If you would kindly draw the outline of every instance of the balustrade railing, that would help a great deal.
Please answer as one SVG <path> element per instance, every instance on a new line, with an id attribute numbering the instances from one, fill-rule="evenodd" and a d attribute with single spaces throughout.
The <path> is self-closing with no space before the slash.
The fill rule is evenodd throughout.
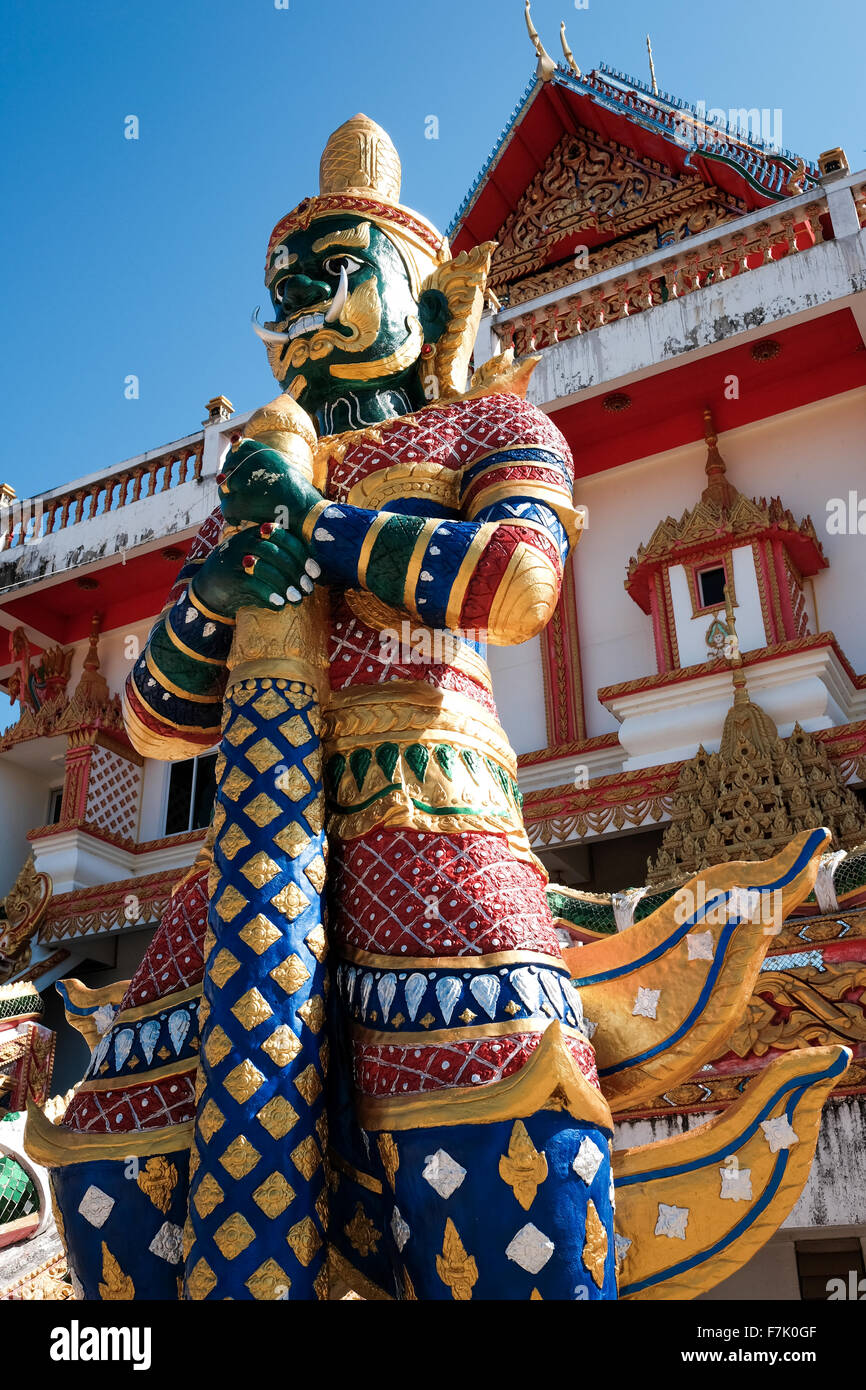
<path id="1" fill-rule="evenodd" d="M 516 315 L 502 314 L 493 326 L 504 348 L 513 347 L 517 356 L 531 353 L 707 287 L 756 270 L 771 262 L 807 249 L 824 240 L 821 217 L 826 215 L 826 203 L 818 202 L 742 227 L 720 232 L 708 243 L 693 245 L 685 240 L 644 264 L 623 265 L 619 276 L 614 272 L 583 292 L 577 283 L 572 292 Z M 866 216 L 866 199 L 860 208 L 861 222 Z"/>
<path id="2" fill-rule="evenodd" d="M 32 498 L 0 499 L 0 551 L 32 543 L 82 522 L 119 510 L 128 505 L 167 491 L 188 481 L 201 479 L 203 462 L 203 439 L 193 443 L 115 470 L 62 491 L 38 495 Z"/>

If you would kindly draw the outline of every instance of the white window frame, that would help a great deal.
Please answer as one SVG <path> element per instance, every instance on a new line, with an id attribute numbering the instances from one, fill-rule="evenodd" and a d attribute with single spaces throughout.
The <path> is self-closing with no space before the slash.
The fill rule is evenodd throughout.
<path id="1" fill-rule="evenodd" d="M 162 828 L 162 838 L 171 838 L 178 835 L 188 834 L 192 832 L 192 823 L 198 773 L 198 764 L 201 759 L 208 758 L 219 753 L 219 744 L 208 750 L 204 750 L 190 759 L 178 759 L 167 765 L 164 781 L 160 819 L 160 824 Z M 166 826 L 172 769 L 179 763 L 188 761 L 194 762 L 193 779 L 189 803 L 187 823 L 186 829 L 168 832 Z"/>

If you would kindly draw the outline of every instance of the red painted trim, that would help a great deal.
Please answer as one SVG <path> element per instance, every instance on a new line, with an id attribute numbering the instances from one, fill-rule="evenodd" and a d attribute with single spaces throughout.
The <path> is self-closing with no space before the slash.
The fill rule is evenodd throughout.
<path id="1" fill-rule="evenodd" d="M 790 594 L 788 573 L 786 565 L 783 545 L 780 539 L 776 538 L 772 543 L 780 605 L 785 629 L 785 635 L 789 640 L 796 638 L 798 634 Z"/>
<path id="2" fill-rule="evenodd" d="M 771 361 L 756 363 L 751 354 L 752 344 L 739 344 L 696 360 L 689 354 L 668 369 L 630 381 L 626 389 L 632 403 L 629 409 L 613 416 L 602 408 L 606 391 L 552 410 L 552 419 L 565 435 L 573 452 L 576 477 L 595 476 L 622 465 L 703 440 L 703 409 L 710 404 L 719 435 L 730 431 L 866 385 L 866 359 L 862 339 L 850 309 L 844 308 L 786 329 L 769 326 L 767 333 L 783 350 Z M 724 395 L 725 378 L 737 375 L 740 385 L 739 399 L 729 400 Z M 728 459 L 732 482 L 738 483 L 735 463 Z"/>
<path id="3" fill-rule="evenodd" d="M 544 749 L 518 755 L 517 760 L 519 767 L 529 767 L 555 761 L 564 757 L 573 757 L 585 753 L 619 746 L 619 739 L 616 732 L 577 740 L 572 743 L 552 745 Z"/>
<path id="4" fill-rule="evenodd" d="M 665 647 L 663 623 L 659 600 L 658 587 L 654 584 L 649 590 L 648 596 L 653 627 L 653 632 L 658 672 L 666 672 L 671 668 L 667 659 Z"/>
<path id="5" fill-rule="evenodd" d="M 123 849 L 127 853 L 138 855 L 147 854 L 159 849 L 187 844 L 197 844 L 205 839 L 206 829 L 181 833 L 153 840 L 136 843 L 97 826 L 82 817 L 73 821 L 35 828 L 27 832 L 26 838 L 32 842 L 47 840 L 70 831 L 76 831 L 98 841 Z"/>
<path id="6" fill-rule="evenodd" d="M 784 640 L 783 635 L 779 633 L 774 606 L 772 600 L 772 589 L 770 572 L 765 549 L 760 540 L 755 540 L 751 546 L 754 561 L 760 572 L 764 597 L 764 601 L 761 605 L 766 637 L 769 645 L 775 645 Z"/>

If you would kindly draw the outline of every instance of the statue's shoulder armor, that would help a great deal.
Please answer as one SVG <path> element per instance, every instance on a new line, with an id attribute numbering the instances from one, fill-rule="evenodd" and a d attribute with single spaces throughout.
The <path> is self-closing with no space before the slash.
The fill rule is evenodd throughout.
<path id="1" fill-rule="evenodd" d="M 401 474 L 419 483 L 426 474 L 434 492 L 449 492 L 454 488 L 463 469 L 487 455 L 510 448 L 527 447 L 550 451 L 563 461 L 569 474 L 573 471 L 569 448 L 559 429 L 543 411 L 515 394 L 495 393 L 437 405 L 377 427 L 322 441 L 320 448 L 326 459 L 328 497 L 357 505 L 382 505 L 385 496 L 393 491 Z M 388 488 L 383 477 L 388 472 L 392 487 Z"/>

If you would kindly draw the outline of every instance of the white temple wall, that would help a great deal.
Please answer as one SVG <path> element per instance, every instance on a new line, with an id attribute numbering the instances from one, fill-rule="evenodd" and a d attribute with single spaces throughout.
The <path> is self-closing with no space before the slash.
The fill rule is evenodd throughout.
<path id="1" fill-rule="evenodd" d="M 17 765 L 6 757 L 0 758 L 0 899 L 10 890 L 31 850 L 26 834 L 31 828 L 45 824 L 48 818 L 50 789 L 63 783 L 63 764 L 46 763 L 44 767 L 36 768 Z"/>
<path id="2" fill-rule="evenodd" d="M 544 688 L 541 661 L 540 638 L 536 638 L 513 647 L 488 647 L 487 658 L 493 681 L 495 699 L 500 719 L 516 753 L 531 752 L 545 748 L 548 744 L 545 715 Z"/>
<path id="3" fill-rule="evenodd" d="M 576 481 L 575 500 L 589 508 L 589 524 L 575 552 L 575 572 L 587 730 L 590 737 L 617 730 L 616 720 L 594 698 L 597 688 L 653 674 L 657 670 L 651 618 L 640 610 L 623 588 L 628 560 L 668 514 L 677 518 L 696 505 L 705 484 L 706 447 L 703 440 Z M 831 566 L 814 579 L 818 630 L 834 632 L 844 652 L 858 672 L 866 671 L 866 628 L 855 596 L 863 593 L 866 570 L 864 535 L 827 533 L 828 502 L 833 498 L 847 498 L 850 491 L 866 501 L 866 390 L 862 388 L 722 434 L 719 445 L 731 482 L 748 497 L 779 496 L 798 520 L 810 514 Z M 765 645 L 762 623 L 758 630 L 757 583 L 746 571 L 747 554 L 736 557 L 735 574 L 742 648 Z M 701 640 L 680 645 L 683 664 L 704 660 L 703 638 L 709 619 L 689 619 Z M 577 455 L 580 443 L 571 441 Z"/>

